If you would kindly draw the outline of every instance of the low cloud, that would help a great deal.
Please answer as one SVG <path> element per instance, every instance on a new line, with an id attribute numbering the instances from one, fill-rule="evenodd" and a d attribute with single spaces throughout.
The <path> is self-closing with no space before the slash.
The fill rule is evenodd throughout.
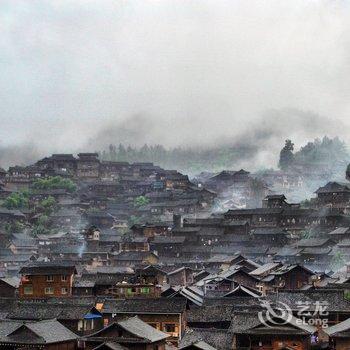
<path id="1" fill-rule="evenodd" d="M 342 1 L 271 0 L 268 7 L 259 0 L 217 1 L 213 0 L 113 1 L 64 1 L 47 0 L 41 1 L 5 0 L 0 3 L 1 96 L 0 113 L 2 123 L 0 133 L 2 166 L 11 160 L 12 148 L 18 151 L 12 162 L 29 162 L 34 155 L 55 152 L 74 152 L 78 150 L 95 150 L 109 143 L 122 143 L 136 145 L 161 143 L 167 147 L 215 147 L 219 144 L 259 144 L 257 156 L 261 163 L 276 164 L 276 153 L 286 137 L 292 138 L 298 146 L 315 137 L 338 135 L 349 143 L 349 126 L 350 100 L 348 94 L 350 71 L 350 18 L 349 3 Z"/>

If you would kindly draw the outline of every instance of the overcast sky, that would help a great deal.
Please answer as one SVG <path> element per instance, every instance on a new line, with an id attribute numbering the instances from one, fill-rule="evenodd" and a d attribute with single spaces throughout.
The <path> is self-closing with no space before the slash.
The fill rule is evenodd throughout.
<path id="1" fill-rule="evenodd" d="M 276 0 L 257 1 L 243 0 L 172 0 L 109 1 L 105 0 L 66 0 L 38 1 L 0 0 L 0 140 L 3 147 L 21 144 L 37 145 L 49 151 L 62 152 L 79 148 L 94 149 L 110 142 L 124 142 L 132 144 L 161 143 L 170 146 L 186 144 L 195 145 L 207 145 L 223 140 L 245 139 L 262 130 L 279 148 L 286 137 L 292 137 L 297 145 L 317 136 L 338 135 L 350 142 L 350 6 L 348 1 Z"/>

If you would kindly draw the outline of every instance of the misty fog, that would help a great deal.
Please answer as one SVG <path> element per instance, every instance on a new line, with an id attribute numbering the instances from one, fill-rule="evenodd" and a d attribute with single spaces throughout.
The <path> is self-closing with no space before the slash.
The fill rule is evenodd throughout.
<path id="1" fill-rule="evenodd" d="M 293 139 L 297 147 L 316 137 L 337 135 L 349 143 L 349 88 L 350 20 L 349 3 L 342 1 L 226 1 L 158 0 L 142 1 L 25 1 L 1 0 L 0 5 L 0 67 L 1 71 L 0 88 L 1 94 L 0 167 L 15 162 L 26 163 L 52 152 L 96 151 L 111 143 L 122 143 L 140 146 L 145 143 L 175 147 L 179 146 L 212 147 L 218 144 L 260 143 L 259 151 L 254 160 L 255 165 L 276 166 L 279 151 L 287 137 Z"/>

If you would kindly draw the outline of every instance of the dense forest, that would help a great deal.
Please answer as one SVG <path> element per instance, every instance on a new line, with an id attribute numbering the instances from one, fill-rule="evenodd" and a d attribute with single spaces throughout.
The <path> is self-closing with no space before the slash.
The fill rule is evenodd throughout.
<path id="1" fill-rule="evenodd" d="M 280 152 L 279 167 L 283 170 L 293 169 L 293 167 L 314 167 L 318 169 L 330 170 L 335 171 L 339 168 L 343 170 L 349 162 L 349 153 L 346 144 L 337 137 L 331 139 L 326 136 L 321 139 L 316 139 L 312 142 L 309 142 L 299 150 L 293 153 L 294 149 L 294 145 L 291 140 L 286 140 L 285 145 Z"/>
<path id="2" fill-rule="evenodd" d="M 165 168 L 170 169 L 178 169 L 186 173 L 195 174 L 204 170 L 216 172 L 225 169 L 238 169 L 240 163 L 249 159 L 253 159 L 260 152 L 259 145 L 249 145 L 223 146 L 209 149 L 179 148 L 175 148 L 167 149 L 161 145 L 145 145 L 139 148 L 128 146 L 121 144 L 118 146 L 112 144 L 105 150 L 99 152 L 101 159 L 113 161 L 142 162 L 152 162 Z M 286 140 L 286 144 L 282 149 L 280 155 L 279 166 L 282 170 L 286 170 L 294 166 L 314 166 L 330 169 L 343 168 L 350 160 L 346 144 L 337 137 L 332 139 L 326 136 L 321 139 L 316 139 L 312 142 L 309 142 L 294 153 L 294 145 L 291 140 Z"/>
<path id="3" fill-rule="evenodd" d="M 195 174 L 204 170 L 211 171 L 218 171 L 224 169 L 229 169 L 236 168 L 236 164 L 244 158 L 248 159 L 252 157 L 258 152 L 258 148 L 254 146 L 219 147 L 210 149 L 176 148 L 167 149 L 161 145 L 155 145 L 151 146 L 145 145 L 143 147 L 137 148 L 120 144 L 119 146 L 112 145 L 106 150 L 99 152 L 101 159 L 113 161 L 142 162 L 152 162 L 167 169 L 177 169 L 186 173 Z"/>

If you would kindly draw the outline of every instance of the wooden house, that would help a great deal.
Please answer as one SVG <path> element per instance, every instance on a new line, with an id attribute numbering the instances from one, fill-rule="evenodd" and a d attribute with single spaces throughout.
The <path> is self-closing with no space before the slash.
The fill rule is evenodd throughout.
<path id="1" fill-rule="evenodd" d="M 156 252 L 160 256 L 177 256 L 182 250 L 183 245 L 185 244 L 186 238 L 187 237 L 181 236 L 157 236 L 155 237 L 154 237 L 150 244 L 152 250 Z"/>
<path id="2" fill-rule="evenodd" d="M 106 299 L 102 309 L 103 316 L 108 319 L 110 323 L 114 321 L 118 321 L 134 315 L 136 315 L 142 320 L 158 330 L 167 334 L 171 337 L 170 340 L 177 341 L 182 337 L 186 327 L 186 299 L 182 298 L 159 298 L 146 298 L 142 299 L 138 298 L 119 300 Z"/>
<path id="3" fill-rule="evenodd" d="M 256 242 L 262 242 L 267 243 L 267 242 L 273 246 L 284 246 L 288 241 L 288 232 L 285 230 L 281 228 L 277 227 L 259 227 L 254 229 L 250 232 Z"/>
<path id="4" fill-rule="evenodd" d="M 120 250 L 121 251 L 148 251 L 150 250 L 150 246 L 148 242 L 148 238 L 146 237 L 130 237 L 126 239 L 125 239 L 119 244 Z"/>
<path id="5" fill-rule="evenodd" d="M 279 319 L 275 317 L 269 324 L 267 320 L 264 324 L 257 316 L 257 313 L 241 312 L 235 312 L 233 318 L 233 324 L 232 331 L 234 335 L 234 349 L 242 349 L 248 347 L 253 350 L 263 349 L 278 350 L 286 349 L 305 350 L 311 349 L 311 345 L 316 345 L 316 341 L 312 344 L 312 339 L 317 339 L 312 337 L 317 331 L 316 327 L 307 325 L 300 322 L 294 317 L 288 318 L 287 317 Z"/>
<path id="6" fill-rule="evenodd" d="M 35 322 L 0 320 L 0 349 L 25 349 L 32 348 L 36 349 L 53 350 L 59 349 L 72 350 L 77 349 L 77 344 L 78 336 L 56 320 L 46 320 Z"/>
<path id="7" fill-rule="evenodd" d="M 350 200 L 350 187 L 348 184 L 344 184 L 336 182 L 328 182 L 326 185 L 316 190 L 317 200 L 317 205 L 320 206 L 330 205 L 334 207 L 343 207 L 348 205 Z"/>
<path id="8" fill-rule="evenodd" d="M 0 297 L 2 297 L 13 298 L 17 296 L 19 286 L 20 282 L 20 279 L 16 277 L 6 277 L 0 279 Z"/>
<path id="9" fill-rule="evenodd" d="M 193 327 L 188 329 L 185 334 L 179 345 L 179 349 L 187 349 L 185 348 L 193 349 L 212 350 L 216 349 L 229 350 L 235 349 L 234 346 L 234 334 L 230 331 L 225 328 L 221 329 L 210 327 L 212 328 L 197 328 Z M 215 314 L 217 317 L 217 313 L 215 313 Z M 222 310 L 222 308 L 219 309 Z M 227 314 L 227 312 L 224 313 Z"/>
<path id="10" fill-rule="evenodd" d="M 349 349 L 350 345 L 350 319 L 347 319 L 335 325 L 329 327 L 324 331 L 328 334 L 329 338 L 329 348 L 332 349 L 337 349 L 344 350 Z"/>
<path id="11" fill-rule="evenodd" d="M 149 238 L 154 237 L 160 235 L 164 235 L 168 233 L 169 229 L 169 224 L 160 222 L 159 223 L 155 223 L 137 224 L 133 225 L 131 228 L 134 234 L 144 236 Z"/>
<path id="12" fill-rule="evenodd" d="M 75 157 L 71 154 L 53 154 L 52 156 L 48 157 L 46 157 L 36 162 L 36 167 L 37 165 L 40 169 L 45 170 L 51 169 L 56 172 L 66 172 L 66 173 L 71 175 L 72 177 L 76 172 L 76 163 L 77 161 Z"/>
<path id="13" fill-rule="evenodd" d="M 283 210 L 282 208 L 258 208 L 254 209 L 240 209 L 230 210 L 224 215 L 225 219 L 242 221 L 247 221 L 251 227 L 274 227 L 278 226 Z"/>
<path id="14" fill-rule="evenodd" d="M 139 265 L 155 265 L 158 263 L 159 259 L 157 255 L 151 252 L 147 251 L 126 251 L 115 254 L 111 254 L 111 261 L 117 266 L 126 266 L 133 267 Z"/>
<path id="15" fill-rule="evenodd" d="M 99 181 L 95 181 L 88 184 L 88 190 L 92 193 L 98 194 L 99 196 L 103 196 L 108 198 L 112 198 L 117 196 L 122 190 L 121 186 L 118 182 L 109 180 L 97 180 Z"/>
<path id="16" fill-rule="evenodd" d="M 56 263 L 36 263 L 24 267 L 20 270 L 21 280 L 19 287 L 19 297 L 24 299 L 31 298 L 29 299 L 37 298 L 64 297 L 68 297 L 72 295 L 72 291 L 73 279 L 76 272 L 75 266 L 70 264 Z"/>
<path id="17" fill-rule="evenodd" d="M 155 298 L 160 296 L 161 292 L 161 286 L 151 283 L 138 283 L 140 282 L 132 283 L 124 281 L 123 282 L 117 283 L 109 288 L 106 292 L 107 295 L 116 297 L 117 298 L 132 298 L 136 297 L 149 298 Z"/>
<path id="18" fill-rule="evenodd" d="M 104 210 L 100 210 L 98 211 L 88 211 L 84 213 L 84 217 L 90 225 L 91 225 L 102 228 L 111 228 L 113 225 L 115 221 L 115 217 L 108 211 Z"/>
<path id="19" fill-rule="evenodd" d="M 191 285 L 194 281 L 193 277 L 194 271 L 193 269 L 183 266 L 172 271 L 168 272 L 167 277 L 169 286 L 184 286 Z"/>
<path id="20" fill-rule="evenodd" d="M 122 174 L 127 172 L 130 166 L 131 165 L 127 162 L 107 161 L 101 161 L 100 168 L 100 172 L 101 178 L 110 179 L 116 179 Z"/>
<path id="21" fill-rule="evenodd" d="M 77 165 L 76 174 L 78 178 L 86 180 L 93 180 L 99 177 L 100 173 L 100 162 L 98 158 L 98 154 L 96 153 L 80 153 L 78 154 Z"/>
<path id="22" fill-rule="evenodd" d="M 213 176 L 206 180 L 204 184 L 207 188 L 212 189 L 216 191 L 221 191 L 226 188 L 233 185 L 242 185 L 246 184 L 249 180 L 249 172 L 246 171 L 242 169 L 238 171 L 233 171 L 225 170 Z"/>
<path id="23" fill-rule="evenodd" d="M 84 338 L 83 339 L 84 348 L 88 350 L 91 349 L 101 349 L 101 345 L 111 344 L 114 346 L 106 348 L 119 349 L 119 350 L 125 348 L 139 350 L 155 350 L 153 349 L 165 350 L 165 343 L 169 336 L 144 322 L 136 316 L 121 320 L 119 320 L 110 324 L 104 328 Z"/>
<path id="24" fill-rule="evenodd" d="M 102 315 L 94 306 L 94 299 L 76 299 L 74 298 L 68 299 L 63 303 L 54 299 L 48 301 L 42 300 L 37 300 L 36 302 L 28 301 L 20 301 L 7 315 L 7 319 L 29 321 L 35 321 L 56 319 L 75 334 L 84 335 L 94 332 L 103 327 L 103 320 Z"/>
<path id="25" fill-rule="evenodd" d="M 69 228 L 74 227 L 79 224 L 81 217 L 80 213 L 76 210 L 71 210 L 66 208 L 62 208 L 50 214 L 50 219 L 54 227 L 62 227 Z"/>
<path id="26" fill-rule="evenodd" d="M 25 221 L 26 217 L 21 211 L 17 210 L 11 210 L 4 208 L 0 208 L 0 223 L 3 225 L 7 223 L 12 223 L 16 221 L 23 222 Z"/>
<path id="27" fill-rule="evenodd" d="M 167 272 L 163 271 L 160 267 L 150 265 L 143 268 L 137 269 L 135 272 L 135 274 L 138 279 L 141 283 L 148 283 L 158 285 L 163 285 L 167 283 Z"/>
<path id="28" fill-rule="evenodd" d="M 264 198 L 263 203 L 263 207 L 266 208 L 282 208 L 291 206 L 286 202 L 286 197 L 282 194 L 280 195 L 269 195 Z"/>
<path id="29" fill-rule="evenodd" d="M 329 232 L 328 234 L 331 239 L 339 241 L 350 238 L 350 227 L 339 227 Z"/>
<path id="30" fill-rule="evenodd" d="M 312 277 L 316 275 L 311 271 L 303 266 L 298 264 L 294 265 L 285 265 L 278 267 L 272 271 L 271 271 L 269 275 L 275 277 L 268 282 L 269 285 L 273 286 L 274 289 L 279 291 L 283 289 L 287 290 L 291 290 L 300 289 L 308 285 L 311 285 L 312 281 Z"/>

